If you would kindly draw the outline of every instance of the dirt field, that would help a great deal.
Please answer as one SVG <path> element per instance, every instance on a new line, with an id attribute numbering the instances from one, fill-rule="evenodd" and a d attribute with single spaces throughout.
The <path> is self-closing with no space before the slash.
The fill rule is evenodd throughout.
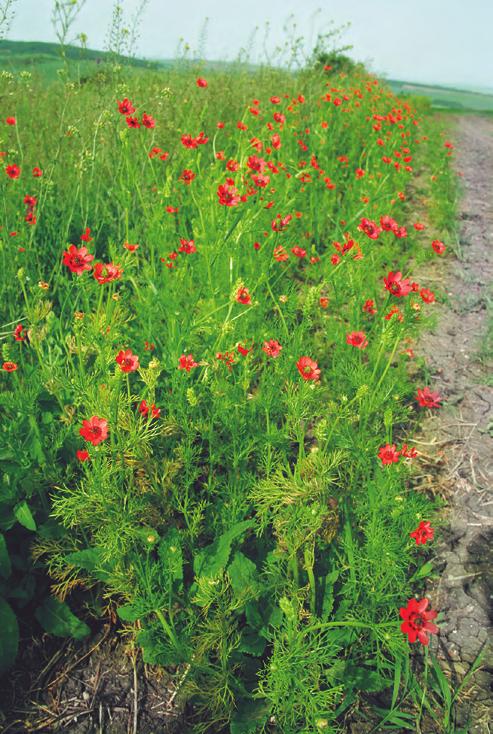
<path id="1" fill-rule="evenodd" d="M 484 343 L 488 327 L 488 302 L 492 294 L 493 264 L 493 119 L 470 116 L 458 117 L 456 140 L 458 152 L 457 170 L 462 173 L 463 191 L 459 214 L 461 222 L 460 237 L 462 260 L 449 260 L 448 272 L 443 275 L 449 302 L 441 306 L 437 328 L 422 339 L 420 351 L 426 355 L 433 385 L 448 403 L 427 426 L 426 433 L 435 444 L 435 454 L 443 454 L 446 475 L 450 489 L 450 527 L 434 561 L 441 578 L 438 587 L 433 590 L 434 606 L 442 611 L 446 621 L 441 626 L 438 644 L 439 656 L 447 661 L 455 682 L 460 681 L 480 652 L 484 650 L 483 666 L 474 679 L 476 685 L 469 689 L 459 708 L 465 724 L 469 716 L 474 725 L 467 731 L 484 734 L 493 719 L 491 688 L 493 681 L 492 647 L 493 595 L 493 387 L 490 355 L 485 354 Z"/>

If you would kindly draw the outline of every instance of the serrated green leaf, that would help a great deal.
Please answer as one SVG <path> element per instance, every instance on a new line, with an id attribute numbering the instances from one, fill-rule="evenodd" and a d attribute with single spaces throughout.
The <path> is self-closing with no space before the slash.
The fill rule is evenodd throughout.
<path id="1" fill-rule="evenodd" d="M 118 607 L 117 611 L 118 615 L 122 621 L 130 623 L 137 621 L 141 615 L 140 610 L 135 606 L 131 604 L 126 604 Z"/>
<path id="2" fill-rule="evenodd" d="M 268 702 L 264 700 L 245 700 L 239 702 L 236 713 L 234 715 L 230 724 L 230 734 L 256 734 L 261 726 L 266 723 L 270 714 L 270 706 Z"/>
<path id="3" fill-rule="evenodd" d="M 49 597 L 45 601 L 35 612 L 35 617 L 44 629 L 51 634 L 61 637 L 71 637 L 78 640 L 82 639 L 90 634 L 90 629 L 86 623 L 76 617 L 65 602 L 61 602 L 54 597 Z"/>
<path id="4" fill-rule="evenodd" d="M 197 576 L 215 577 L 225 569 L 228 563 L 233 542 L 245 534 L 254 524 L 252 520 L 247 520 L 235 524 L 212 543 L 197 554 L 194 560 L 194 571 Z"/>
<path id="5" fill-rule="evenodd" d="M 260 636 L 257 631 L 247 627 L 242 631 L 240 641 L 238 646 L 236 649 L 241 652 L 249 654 L 258 657 L 262 655 L 266 646 L 266 639 Z"/>
<path id="6" fill-rule="evenodd" d="M 97 548 L 88 548 L 65 555 L 65 559 L 68 563 L 91 573 L 96 578 L 102 581 L 106 581 L 110 575 L 111 569 L 101 561 L 101 550 Z"/>
<path id="7" fill-rule="evenodd" d="M 228 573 L 230 577 L 232 587 L 237 595 L 245 595 L 249 593 L 252 597 L 258 595 L 259 591 L 259 581 L 258 572 L 255 564 L 241 552 L 237 551 L 234 556 L 228 568 Z"/>
<path id="8" fill-rule="evenodd" d="M 334 603 L 334 585 L 339 576 L 339 570 L 334 570 L 325 576 L 324 583 L 324 591 L 322 601 L 322 612 L 321 617 L 326 621 L 332 612 Z"/>

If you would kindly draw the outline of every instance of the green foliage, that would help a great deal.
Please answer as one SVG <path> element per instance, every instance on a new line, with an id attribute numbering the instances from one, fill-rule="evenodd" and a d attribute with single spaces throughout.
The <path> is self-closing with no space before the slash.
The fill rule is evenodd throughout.
<path id="1" fill-rule="evenodd" d="M 54 597 L 50 597 L 45 600 L 41 606 L 37 608 L 35 614 L 36 618 L 46 632 L 59 637 L 71 637 L 75 639 L 82 639 L 90 634 L 90 628 L 81 620 L 74 615 L 67 604 L 58 600 Z"/>
<path id="2" fill-rule="evenodd" d="M 33 562 L 46 565 L 56 597 L 36 598 L 36 620 L 52 634 L 83 637 L 89 630 L 65 601 L 74 586 L 85 586 L 116 605 L 121 623 L 134 632 L 147 664 L 177 666 L 177 694 L 190 702 L 190 725 L 196 732 L 330 732 L 371 693 L 391 692 L 391 722 L 407 720 L 399 699 L 410 651 L 399 627 L 399 608 L 433 569 L 408 536 L 420 521 L 434 518 L 435 502 L 413 488 L 413 460 L 400 455 L 398 464 L 383 466 L 377 451 L 387 443 L 402 446 L 405 429 L 416 425 L 416 389 L 406 352 L 431 310 L 415 289 L 400 299 L 384 288 L 383 277 L 432 260 L 431 237 L 445 236 L 450 209 L 441 200 L 455 189 L 434 125 L 394 97 L 387 88 L 337 54 L 340 71 L 312 63 L 295 74 L 265 66 L 252 73 L 241 66 L 208 73 L 208 88 L 196 87 L 200 68 L 179 67 L 166 71 L 113 68 L 84 80 L 70 80 L 69 45 L 65 46 L 66 75 L 49 85 L 13 73 L 0 78 L 2 100 L 15 100 L 17 125 L 1 127 L 0 146 L 22 168 L 19 180 L 1 175 L 0 246 L 4 361 L 17 363 L 17 371 L 2 370 L 0 549 L 2 610 L 12 628 L 12 608 L 34 595 L 26 583 Z M 434 234 L 413 229 L 413 186 L 431 175 L 423 195 L 430 195 Z M 155 128 L 129 128 L 116 105 L 126 98 L 157 121 Z M 62 258 L 70 244 L 88 246 L 93 272 L 71 273 Z M 407 232 L 380 231 L 376 240 L 364 233 L 364 217 L 379 223 L 383 216 L 392 216 Z M 218 199 L 229 177 L 244 199 L 223 207 Z M 85 424 L 94 417 L 104 421 L 108 435 L 92 441 Z M 127 348 L 139 357 L 139 365 L 125 373 L 116 357 Z M 25 221 L 25 195 L 36 196 L 36 222 Z M 302 356 L 317 362 L 321 379 L 301 371 Z M 181 137 L 202 132 L 210 140 L 186 146 Z M 293 69 L 304 55 L 302 45 L 292 37 Z M 348 334 L 363 332 L 368 344 L 352 346 Z M 26 340 L 12 338 L 19 323 L 25 328 Z M 44 169 L 41 178 L 28 176 L 34 165 Z M 252 178 L 257 166 L 270 181 Z M 189 184 L 184 181 L 185 170 L 197 175 Z M 6 659 L 15 655 L 13 635 Z"/>

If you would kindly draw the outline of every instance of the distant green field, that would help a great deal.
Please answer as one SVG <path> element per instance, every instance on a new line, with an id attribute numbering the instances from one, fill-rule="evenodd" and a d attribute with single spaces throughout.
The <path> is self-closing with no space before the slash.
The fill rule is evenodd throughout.
<path id="1" fill-rule="evenodd" d="M 16 73 L 23 71 L 34 72 L 47 79 L 56 78 L 58 70 L 62 68 L 63 64 L 59 45 L 55 43 L 8 41 L 3 39 L 0 43 L 0 69 Z M 115 54 L 67 45 L 64 50 L 69 63 L 69 67 L 75 75 L 85 76 L 95 72 L 103 62 L 124 63 L 132 66 L 144 68 L 156 68 L 162 64 L 155 62 L 133 58 L 121 57 Z"/>
<path id="2" fill-rule="evenodd" d="M 396 94 L 403 95 L 421 96 L 431 100 L 431 103 L 434 108 L 457 110 L 482 111 L 493 112 L 493 94 L 489 94 L 440 86 L 434 86 L 390 79 L 386 81 Z"/>
<path id="3" fill-rule="evenodd" d="M 1 40 L 0 45 L 0 70 L 7 70 L 16 73 L 23 71 L 33 72 L 48 80 L 56 78 L 58 70 L 63 66 L 59 47 L 56 43 L 12 41 Z M 396 94 L 423 97 L 430 100 L 433 108 L 454 111 L 474 111 L 493 112 L 493 94 L 483 93 L 467 90 L 388 79 L 387 83 Z M 136 67 L 157 69 L 170 67 L 179 62 L 167 59 L 147 60 L 119 56 L 105 52 L 68 45 L 65 50 L 71 72 L 75 78 L 86 77 L 96 72 L 105 62 L 119 63 Z M 228 63 L 209 61 L 202 65 L 207 69 L 224 68 Z"/>

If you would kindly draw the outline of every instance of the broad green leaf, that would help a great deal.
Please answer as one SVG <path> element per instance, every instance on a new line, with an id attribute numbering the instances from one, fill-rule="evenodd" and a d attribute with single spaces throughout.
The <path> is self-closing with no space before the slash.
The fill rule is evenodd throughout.
<path id="1" fill-rule="evenodd" d="M 126 604 L 118 607 L 117 611 L 118 615 L 122 621 L 132 623 L 136 621 L 142 616 L 140 610 L 135 606 L 131 604 Z"/>
<path id="2" fill-rule="evenodd" d="M 259 730 L 267 721 L 270 714 L 270 706 L 266 700 L 245 700 L 240 702 L 230 724 L 230 734 L 256 734 Z"/>
<path id="3" fill-rule="evenodd" d="M 19 631 L 16 617 L 10 605 L 2 598 L 0 598 L 0 675 L 10 668 L 16 658 L 19 640 Z"/>
<path id="4" fill-rule="evenodd" d="M 235 524 L 227 531 L 220 536 L 210 545 L 200 551 L 196 556 L 194 560 L 194 571 L 197 576 L 215 577 L 225 569 L 228 563 L 233 542 L 245 534 L 254 524 L 252 520 L 247 520 Z"/>
<path id="5" fill-rule="evenodd" d="M 51 634 L 61 637 L 71 637 L 78 640 L 82 639 L 90 634 L 90 629 L 87 624 L 74 615 L 67 604 L 58 600 L 54 597 L 49 597 L 44 602 L 35 612 L 35 617 L 44 629 Z"/>
<path id="6" fill-rule="evenodd" d="M 22 525 L 28 530 L 35 531 L 37 526 L 34 519 L 30 509 L 26 501 L 21 501 L 14 509 L 14 514 L 18 522 Z"/>
<path id="7" fill-rule="evenodd" d="M 266 639 L 260 636 L 258 632 L 247 626 L 242 632 L 240 641 L 238 646 L 236 649 L 241 652 L 260 657 L 264 652 L 266 645 Z"/>
<path id="8" fill-rule="evenodd" d="M 322 604 L 322 612 L 321 617 L 326 621 L 332 612 L 334 603 L 334 585 L 339 576 L 339 571 L 335 570 L 325 576 L 324 583 L 325 583 Z"/>
<path id="9" fill-rule="evenodd" d="M 428 561 L 421 566 L 414 574 L 410 579 L 410 583 L 430 576 L 433 571 L 433 566 L 432 562 Z"/>
<path id="10" fill-rule="evenodd" d="M 65 555 L 65 560 L 70 564 L 89 572 L 96 578 L 102 581 L 107 581 L 111 571 L 110 567 L 101 562 L 101 550 L 96 548 L 88 548 Z"/>
<path id="11" fill-rule="evenodd" d="M 4 535 L 0 532 L 0 575 L 7 579 L 11 572 L 11 563 L 9 554 Z"/>
<path id="12" fill-rule="evenodd" d="M 232 587 L 237 595 L 245 595 L 256 596 L 259 592 L 259 582 L 257 569 L 255 564 L 241 552 L 237 551 L 231 563 L 228 568 L 228 573 L 230 577 Z"/>
<path id="13" fill-rule="evenodd" d="M 345 681 L 347 682 L 347 686 L 363 691 L 377 692 L 385 689 L 391 686 L 392 681 L 381 676 L 376 672 L 366 668 L 347 665 L 345 669 Z"/>

